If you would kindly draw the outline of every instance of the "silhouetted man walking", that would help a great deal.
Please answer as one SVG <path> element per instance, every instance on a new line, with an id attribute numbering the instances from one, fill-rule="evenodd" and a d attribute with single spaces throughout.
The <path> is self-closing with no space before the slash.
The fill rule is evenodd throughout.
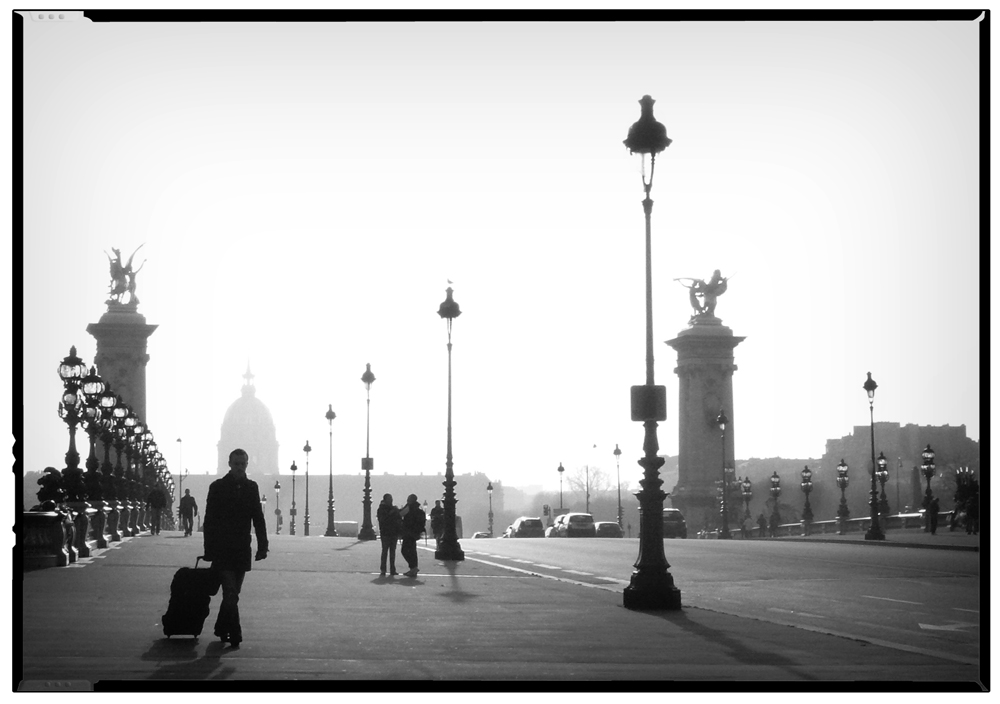
<path id="1" fill-rule="evenodd" d="M 212 569 L 219 573 L 223 595 L 214 634 L 238 649 L 242 639 L 238 607 L 240 593 L 245 574 L 252 568 L 251 551 L 251 523 L 257 539 L 257 550 L 253 560 L 265 560 L 268 550 L 268 538 L 257 484 L 245 476 L 249 457 L 243 449 L 235 449 L 229 456 L 230 472 L 210 485 L 207 499 L 204 526 L 204 560 L 212 562 Z"/>

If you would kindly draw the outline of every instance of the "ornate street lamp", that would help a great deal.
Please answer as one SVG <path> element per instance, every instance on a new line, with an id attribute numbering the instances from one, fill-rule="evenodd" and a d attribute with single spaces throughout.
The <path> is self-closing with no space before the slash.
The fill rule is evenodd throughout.
<path id="1" fill-rule="evenodd" d="M 839 528 L 838 533 L 842 535 L 846 532 L 846 525 L 850 516 L 850 512 L 845 497 L 845 491 L 849 483 L 848 466 L 842 458 L 840 462 L 837 466 L 838 475 L 836 479 L 837 484 L 841 491 L 842 495 L 837 515 L 838 515 Z"/>
<path id="2" fill-rule="evenodd" d="M 79 393 L 80 384 L 87 372 L 86 364 L 77 356 L 75 346 L 71 346 L 70 354 L 59 364 L 58 373 L 64 385 L 64 389 L 58 415 L 68 424 L 70 439 L 69 446 L 65 456 L 66 466 L 64 477 L 73 487 L 67 487 L 69 501 L 81 501 L 82 481 L 75 476 L 80 473 L 79 466 L 80 457 L 75 444 L 76 428 L 83 418 L 84 408 Z"/>
<path id="3" fill-rule="evenodd" d="M 102 501 L 100 463 L 97 457 L 97 441 L 103 415 L 101 400 L 108 386 L 97 373 L 96 366 L 91 366 L 90 373 L 82 379 L 80 383 L 84 396 L 84 423 L 89 439 L 89 454 L 86 463 L 86 485 L 89 500 Z"/>
<path id="4" fill-rule="evenodd" d="M 774 525 L 780 525 L 781 519 L 778 506 L 779 502 L 779 498 L 781 494 L 780 479 L 775 471 L 770 479 L 771 485 L 769 491 L 774 500 L 774 508 L 772 516 Z"/>
<path id="5" fill-rule="evenodd" d="M 281 535 L 282 519 L 280 505 L 280 484 L 278 480 L 275 481 L 274 487 L 276 507 L 275 511 L 276 519 L 276 535 Z"/>
<path id="6" fill-rule="evenodd" d="M 560 461 L 560 463 L 557 469 L 559 474 L 560 484 L 560 511 L 564 510 L 563 509 L 563 476 L 565 469 Z"/>
<path id="7" fill-rule="evenodd" d="M 448 367 L 447 436 L 446 465 L 444 501 L 444 528 L 442 537 L 435 552 L 435 559 L 459 561 L 464 560 L 464 553 L 459 545 L 456 529 L 456 501 L 454 489 L 456 484 L 453 472 L 452 439 L 452 362 L 452 348 L 451 335 L 453 320 L 461 314 L 459 306 L 453 299 L 453 289 L 449 286 L 446 290 L 446 300 L 439 305 L 438 315 L 446 320 L 447 333 Z"/>
<path id="8" fill-rule="evenodd" d="M 921 453 L 922 461 L 921 470 L 926 479 L 927 485 L 924 498 L 922 504 L 925 510 L 924 515 L 925 521 L 924 532 L 930 532 L 930 527 L 929 508 L 933 498 L 930 486 L 931 480 L 935 472 L 935 463 L 934 465 L 935 454 L 930 445 L 927 444 L 925 450 Z"/>
<path id="9" fill-rule="evenodd" d="M 809 500 L 809 495 L 812 489 L 812 483 L 811 481 L 812 473 L 806 464 L 801 472 L 801 488 L 805 496 L 805 505 L 802 516 L 803 518 L 803 535 L 809 536 L 810 523 L 813 521 L 813 514 Z"/>
<path id="10" fill-rule="evenodd" d="M 370 438 L 370 392 L 371 384 L 375 381 L 375 377 L 371 370 L 371 365 L 367 362 L 366 370 L 361 379 L 365 386 L 367 398 L 366 419 L 366 454 L 361 464 L 365 474 L 365 481 L 363 495 L 363 523 L 358 535 L 358 540 L 375 540 L 377 536 L 374 530 L 371 518 L 371 496 L 370 473 L 373 468 L 373 460 L 370 456 L 369 442 Z"/>
<path id="11" fill-rule="evenodd" d="M 876 484 L 876 467 L 874 434 L 873 401 L 877 383 L 873 380 L 870 372 L 868 372 L 866 381 L 863 387 L 867 393 L 869 401 L 870 411 L 871 445 L 871 484 L 869 505 L 870 509 L 871 525 L 865 536 L 865 540 L 885 540 L 885 535 L 880 526 L 879 519 L 879 505 Z"/>
<path id="12" fill-rule="evenodd" d="M 890 512 L 890 508 L 885 491 L 885 485 L 888 478 L 887 461 L 883 452 L 880 451 L 877 461 L 877 476 L 881 489 L 879 505 L 879 511 L 881 516 L 888 516 Z"/>
<path id="13" fill-rule="evenodd" d="M 728 521 L 728 507 L 727 500 L 728 488 L 726 468 L 726 463 L 725 430 L 729 420 L 723 409 L 721 409 L 716 419 L 716 423 L 721 432 L 722 462 L 722 503 L 721 510 L 723 519 L 722 530 L 720 536 L 723 539 L 731 539 Z"/>
<path id="14" fill-rule="evenodd" d="M 618 492 L 617 520 L 619 528 L 623 528 L 622 519 L 621 487 L 620 480 L 620 458 L 621 452 L 617 443 L 613 453 L 616 460 L 617 494 Z"/>
<path id="15" fill-rule="evenodd" d="M 650 196 L 655 169 L 655 157 L 671 143 L 664 126 L 653 117 L 653 99 L 647 94 L 640 99 L 641 118 L 631 126 L 624 144 L 630 152 L 641 154 L 642 179 L 645 195 L 643 206 L 645 220 L 646 384 L 631 387 L 631 419 L 644 424 L 643 458 L 638 461 L 644 470 L 644 478 L 640 482 L 642 489 L 638 494 L 640 505 L 640 531 L 639 552 L 629 584 L 624 590 L 623 601 L 624 608 L 644 610 L 679 610 L 681 606 L 681 591 L 675 587 L 663 549 L 663 503 L 666 495 L 661 488 L 663 482 L 658 473 L 665 460 L 658 455 L 657 423 L 666 419 L 666 387 L 655 385 L 654 372 L 652 313 L 651 215 L 653 203 Z M 649 181 L 645 180 L 647 157 L 649 161 Z"/>
<path id="16" fill-rule="evenodd" d="M 295 474 L 298 468 L 294 460 L 289 470 L 292 472 L 293 489 L 292 502 L 290 513 L 290 529 L 289 534 L 294 536 L 296 533 L 296 528 L 295 524 L 297 511 L 296 508 L 296 493 Z"/>
<path id="17" fill-rule="evenodd" d="M 745 477 L 740 485 L 742 496 L 745 503 L 745 511 L 744 520 L 748 520 L 751 518 L 751 514 L 749 510 L 749 504 L 752 497 L 752 484 L 748 477 Z"/>
<path id="18" fill-rule="evenodd" d="M 337 415 L 332 410 L 332 404 L 329 404 L 327 412 L 325 416 L 329 423 L 329 450 L 330 454 L 329 475 L 328 514 L 328 524 L 324 537 L 337 537 L 338 535 L 335 526 L 335 516 L 333 486 L 332 461 L 332 422 Z"/>
<path id="19" fill-rule="evenodd" d="M 307 439 L 307 441 L 303 449 L 306 455 L 305 486 L 305 491 L 306 503 L 304 521 L 304 536 L 308 537 L 310 533 L 309 531 L 310 525 L 309 494 L 309 454 L 312 450 Z"/>
<path id="20" fill-rule="evenodd" d="M 488 482 L 487 488 L 487 492 L 489 501 L 488 524 L 488 530 L 490 537 L 493 537 L 493 520 L 494 516 L 492 508 L 492 500 L 493 486 L 491 482 Z"/>

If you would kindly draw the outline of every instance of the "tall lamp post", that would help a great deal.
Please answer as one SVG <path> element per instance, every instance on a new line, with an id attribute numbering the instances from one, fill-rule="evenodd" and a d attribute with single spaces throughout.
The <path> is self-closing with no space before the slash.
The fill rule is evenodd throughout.
<path id="1" fill-rule="evenodd" d="M 663 482 L 658 473 L 665 460 L 658 455 L 657 423 L 666 419 L 666 388 L 655 385 L 654 374 L 652 315 L 651 217 L 653 202 L 650 197 L 655 169 L 655 157 L 671 143 L 664 126 L 653 117 L 653 99 L 646 94 L 639 101 L 641 108 L 640 119 L 631 126 L 624 143 L 631 153 L 640 153 L 642 162 L 642 180 L 645 197 L 642 203 L 645 217 L 645 249 L 646 375 L 645 385 L 631 386 L 631 419 L 644 424 L 643 456 L 638 462 L 644 471 L 644 478 L 639 482 L 642 488 L 638 495 L 640 506 L 640 529 L 639 552 L 629 584 L 623 591 L 623 604 L 625 608 L 643 610 L 681 610 L 681 592 L 674 584 L 663 549 L 663 505 L 666 495 L 661 488 Z M 649 181 L 645 180 L 647 157 L 649 161 Z"/>
<path id="2" fill-rule="evenodd" d="M 890 508 L 885 491 L 885 485 L 888 478 L 887 460 L 884 455 L 884 453 L 880 451 L 877 461 L 877 476 L 881 490 L 879 504 L 879 509 L 880 515 L 884 517 L 888 516 L 890 512 Z"/>
<path id="3" fill-rule="evenodd" d="M 307 439 L 307 441 L 303 449 L 306 455 L 305 486 L 305 499 L 306 503 L 304 519 L 304 536 L 308 537 L 310 534 L 310 519 L 309 496 L 309 454 L 312 450 Z"/>
<path id="4" fill-rule="evenodd" d="M 332 422 L 337 415 L 332 411 L 332 404 L 329 404 L 328 410 L 325 416 L 329 423 L 329 483 L 328 506 L 328 524 L 324 537 L 337 537 L 337 532 L 335 526 L 335 516 L 333 486 L 332 461 Z"/>
<path id="5" fill-rule="evenodd" d="M 752 497 L 752 484 L 748 476 L 742 480 L 742 482 L 740 486 L 743 499 L 745 503 L 745 508 L 744 521 L 748 520 L 752 517 L 749 508 L 749 503 Z"/>
<path id="6" fill-rule="evenodd" d="M 265 533 L 266 531 L 266 508 L 267 500 L 266 493 L 261 492 L 260 501 L 262 513 L 265 517 Z"/>
<path id="7" fill-rule="evenodd" d="M 494 516 L 492 508 L 492 500 L 493 486 L 491 482 L 488 482 L 487 489 L 486 487 L 489 501 L 488 524 L 488 530 L 490 537 L 493 537 L 493 522 Z"/>
<path id="8" fill-rule="evenodd" d="M 871 485 L 869 502 L 871 523 L 869 529 L 865 534 L 865 540 L 885 540 L 885 535 L 881 528 L 879 521 L 879 505 L 876 484 L 876 467 L 873 410 L 873 401 L 877 383 L 873 380 L 870 372 L 868 372 L 866 381 L 863 386 L 868 396 L 870 411 L 871 449 Z"/>
<path id="9" fill-rule="evenodd" d="M 806 464 L 801 472 L 801 488 L 805 496 L 805 504 L 802 516 L 803 520 L 803 535 L 808 536 L 810 532 L 810 525 L 813 519 L 813 514 L 809 500 L 809 495 L 812 489 L 812 483 L 811 481 L 812 473 Z"/>
<path id="10" fill-rule="evenodd" d="M 560 484 L 560 511 L 564 510 L 563 509 L 563 476 L 565 469 L 561 463 L 560 463 L 557 469 L 559 474 Z"/>
<path id="11" fill-rule="evenodd" d="M 294 460 L 290 468 L 292 475 L 293 486 L 292 503 L 289 516 L 291 517 L 289 534 L 294 536 L 296 533 L 296 493 L 295 474 L 298 468 Z"/>
<path id="12" fill-rule="evenodd" d="M 931 480 L 935 472 L 935 463 L 934 465 L 935 454 L 930 445 L 927 444 L 925 450 L 921 453 L 922 461 L 921 470 L 925 477 L 927 484 L 924 498 L 922 504 L 925 510 L 924 515 L 925 523 L 924 532 L 930 532 L 930 523 L 929 510 L 933 497 L 930 486 Z"/>
<path id="13" fill-rule="evenodd" d="M 617 495 L 618 493 L 617 518 L 619 528 L 623 528 L 622 517 L 621 489 L 620 478 L 620 458 L 621 452 L 617 443 L 614 452 L 613 451 L 616 461 Z"/>
<path id="14" fill-rule="evenodd" d="M 459 561 L 464 560 L 464 554 L 459 543 L 456 528 L 456 500 L 454 488 L 456 484 L 453 471 L 452 438 L 452 348 L 451 335 L 453 320 L 461 314 L 459 306 L 453 299 L 453 289 L 449 286 L 446 290 L 446 300 L 439 305 L 438 315 L 446 320 L 447 333 L 448 367 L 447 434 L 446 463 L 444 502 L 444 528 L 442 537 L 435 552 L 435 559 L 442 560 Z"/>
<path id="15" fill-rule="evenodd" d="M 775 471 L 770 479 L 772 485 L 769 490 L 774 500 L 774 509 L 772 515 L 772 522 L 775 526 L 780 525 L 781 521 L 779 510 L 779 498 L 781 494 L 780 479 Z"/>
<path id="16" fill-rule="evenodd" d="M 280 483 L 276 480 L 274 487 L 276 507 L 275 511 L 276 519 L 276 534 L 280 536 L 282 524 L 282 516 L 280 506 Z"/>
<path id="17" fill-rule="evenodd" d="M 839 527 L 838 534 L 843 535 L 846 531 L 846 527 L 850 514 L 845 495 L 845 491 L 849 483 L 848 466 L 842 458 L 840 462 L 837 466 L 838 475 L 836 479 L 837 484 L 840 489 L 842 494 L 839 507 L 837 514 L 838 518 Z"/>
<path id="18" fill-rule="evenodd" d="M 722 504 L 721 509 L 723 521 L 720 538 L 725 539 L 731 539 L 728 521 L 728 510 L 727 497 L 728 491 L 726 465 L 725 430 L 729 420 L 724 411 L 724 409 L 720 409 L 716 422 L 721 432 L 722 464 Z"/>
<path id="19" fill-rule="evenodd" d="M 375 381 L 375 377 L 371 370 L 371 365 L 367 362 L 366 370 L 361 379 L 365 385 L 367 397 L 366 420 L 366 455 L 362 460 L 362 468 L 365 472 L 365 479 L 363 505 L 363 522 L 357 538 L 363 541 L 376 539 L 376 534 L 373 527 L 371 517 L 371 496 L 370 473 L 373 468 L 373 460 L 370 456 L 370 392 L 371 384 Z"/>

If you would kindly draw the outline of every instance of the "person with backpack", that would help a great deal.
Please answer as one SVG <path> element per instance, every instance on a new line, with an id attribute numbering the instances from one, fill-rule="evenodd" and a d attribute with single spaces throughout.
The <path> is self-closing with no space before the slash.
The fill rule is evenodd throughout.
<path id="1" fill-rule="evenodd" d="M 402 520 L 399 509 L 394 506 L 391 494 L 386 493 L 377 510 L 376 515 L 379 528 L 379 533 L 381 544 L 380 575 L 386 576 L 387 558 L 391 576 L 399 574 L 395 567 L 396 544 L 399 538 L 402 527 Z"/>
<path id="2" fill-rule="evenodd" d="M 418 571 L 418 559 L 416 545 L 418 539 L 425 531 L 426 515 L 420 506 L 416 494 L 410 494 L 407 499 L 407 504 L 399 511 L 402 518 L 402 538 L 401 553 L 410 568 L 404 575 L 410 577 L 416 577 Z"/>

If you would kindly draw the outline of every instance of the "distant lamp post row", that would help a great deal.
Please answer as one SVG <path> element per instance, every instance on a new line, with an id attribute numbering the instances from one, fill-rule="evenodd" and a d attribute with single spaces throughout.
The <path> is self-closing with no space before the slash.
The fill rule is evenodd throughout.
<path id="1" fill-rule="evenodd" d="M 146 494 L 158 483 L 167 493 L 171 504 L 174 498 L 173 480 L 152 433 L 99 375 L 96 366 L 87 367 L 73 346 L 57 369 L 64 388 L 57 413 L 67 424 L 69 431 L 69 446 L 65 457 L 66 465 L 58 482 L 53 479 L 43 482 L 45 499 L 73 504 L 84 525 L 79 526 L 81 553 L 89 556 L 84 534 L 87 530 L 86 509 L 95 508 L 93 532 L 99 547 L 106 547 L 108 539 L 116 541 L 149 528 L 145 507 Z M 79 426 L 87 433 L 89 448 L 85 473 L 79 468 L 80 456 L 76 446 L 76 431 Z M 104 445 L 103 462 L 98 459 L 97 449 L 99 440 Z M 116 465 L 112 467 L 110 455 L 112 446 L 117 450 Z M 123 455 L 127 465 L 122 466 Z"/>
<path id="2" fill-rule="evenodd" d="M 935 454 L 930 445 L 928 443 L 921 455 L 922 461 L 921 470 L 926 479 L 927 484 L 925 494 L 922 505 L 925 510 L 924 515 L 925 521 L 924 532 L 930 532 L 930 519 L 929 510 L 933 497 L 930 486 L 931 480 L 935 472 L 935 463 L 934 465 Z"/>
<path id="3" fill-rule="evenodd" d="M 721 432 L 722 462 L 721 508 L 723 523 L 720 538 L 725 539 L 731 539 L 728 521 L 728 511 L 727 496 L 729 491 L 726 468 L 726 458 L 725 431 L 729 420 L 725 413 L 724 409 L 721 409 L 716 419 L 716 422 Z"/>
<path id="4" fill-rule="evenodd" d="M 850 519 L 850 513 L 845 495 L 845 491 L 849 484 L 848 466 L 842 458 L 840 462 L 837 466 L 838 475 L 836 480 L 837 484 L 840 489 L 842 494 L 838 511 L 839 528 L 838 533 L 842 535 L 846 532 L 847 521 Z"/>
<path id="5" fill-rule="evenodd" d="M 772 516 L 772 523 L 778 526 L 781 522 L 781 519 L 779 511 L 779 498 L 782 492 L 780 485 L 780 479 L 775 471 L 770 479 L 771 485 L 769 491 L 774 500 L 774 508 Z"/>
<path id="6" fill-rule="evenodd" d="M 745 504 L 745 508 L 744 521 L 748 520 L 752 518 L 749 507 L 749 504 L 753 494 L 752 488 L 752 484 L 748 476 L 741 481 L 740 488 L 743 500 Z"/>
<path id="7" fill-rule="evenodd" d="M 809 495 L 812 489 L 812 473 L 806 464 L 801 472 L 801 488 L 805 496 L 805 504 L 802 516 L 803 520 L 803 534 L 809 536 L 810 526 L 813 519 L 813 514 L 809 500 Z"/>
<path id="8" fill-rule="evenodd" d="M 865 540 L 885 540 L 885 535 L 879 523 L 879 504 L 876 485 L 876 467 L 873 410 L 873 402 L 877 383 L 873 380 L 870 372 L 868 372 L 866 381 L 863 386 L 868 396 L 870 409 L 871 447 L 871 485 L 869 507 L 870 505 L 870 526 L 865 535 Z"/>
<path id="9" fill-rule="evenodd" d="M 493 524 L 494 516 L 492 506 L 492 494 L 494 489 L 491 480 L 486 487 L 489 502 L 488 523 L 488 532 L 491 538 L 493 536 Z"/>

